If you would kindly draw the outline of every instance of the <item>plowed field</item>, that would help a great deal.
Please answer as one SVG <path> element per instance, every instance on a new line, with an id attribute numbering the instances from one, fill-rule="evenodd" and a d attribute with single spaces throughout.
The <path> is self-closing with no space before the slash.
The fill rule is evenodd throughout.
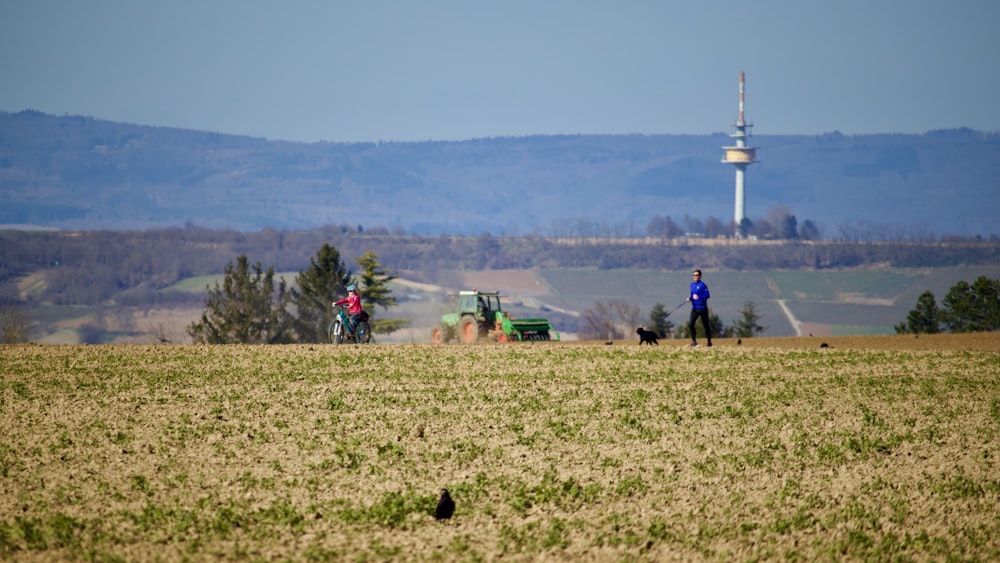
<path id="1" fill-rule="evenodd" d="M 997 560 L 1000 549 L 1000 334 L 952 336 L 718 340 L 715 347 L 691 349 L 676 341 L 639 347 L 637 341 L 463 346 L 400 345 L 348 346 L 0 346 L 0 557 L 21 561 L 226 559 L 231 560 L 495 560 L 844 559 Z M 437 523 L 431 516 L 441 487 L 448 487 L 458 507 L 452 520 Z"/>

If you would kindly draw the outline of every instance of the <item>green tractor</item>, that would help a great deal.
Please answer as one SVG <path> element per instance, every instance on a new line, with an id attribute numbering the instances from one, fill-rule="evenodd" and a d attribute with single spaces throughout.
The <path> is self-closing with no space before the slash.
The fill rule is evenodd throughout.
<path id="1" fill-rule="evenodd" d="M 559 334 L 546 319 L 536 318 L 517 319 L 502 310 L 499 292 L 473 291 L 459 291 L 457 312 L 443 314 L 440 324 L 432 330 L 431 341 L 436 344 L 448 343 L 456 340 L 467 344 L 482 341 L 510 342 L 559 340 Z"/>

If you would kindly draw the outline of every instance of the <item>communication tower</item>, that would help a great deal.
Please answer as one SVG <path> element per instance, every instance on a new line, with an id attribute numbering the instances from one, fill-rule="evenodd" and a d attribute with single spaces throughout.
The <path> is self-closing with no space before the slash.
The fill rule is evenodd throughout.
<path id="1" fill-rule="evenodd" d="M 739 82 L 739 109 L 738 120 L 734 125 L 736 132 L 730 135 L 736 142 L 735 146 L 722 147 L 725 152 L 721 162 L 732 164 L 736 167 L 735 190 L 735 206 L 734 219 L 736 226 L 736 236 L 741 237 L 740 225 L 745 216 L 745 173 L 747 166 L 756 162 L 756 148 L 748 146 L 746 142 L 749 135 L 749 129 L 753 127 L 752 123 L 746 122 L 744 116 L 744 98 L 745 74 L 741 70 Z"/>

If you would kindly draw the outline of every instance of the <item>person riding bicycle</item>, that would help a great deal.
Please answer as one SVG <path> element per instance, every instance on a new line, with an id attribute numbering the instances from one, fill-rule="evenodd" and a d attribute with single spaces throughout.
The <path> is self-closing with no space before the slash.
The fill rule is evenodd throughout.
<path id="1" fill-rule="evenodd" d="M 357 290 L 356 285 L 352 284 L 347 286 L 348 296 L 332 303 L 334 307 L 339 306 L 344 304 L 348 304 L 349 323 L 347 328 L 349 333 L 353 333 L 359 322 L 367 317 L 362 307 L 361 298 Z"/>

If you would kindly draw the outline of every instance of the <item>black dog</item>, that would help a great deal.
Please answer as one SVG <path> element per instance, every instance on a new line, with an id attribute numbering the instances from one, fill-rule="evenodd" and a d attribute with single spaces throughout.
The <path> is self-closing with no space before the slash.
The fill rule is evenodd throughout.
<path id="1" fill-rule="evenodd" d="M 658 338 L 656 333 L 651 331 L 646 330 L 639 326 L 636 331 L 640 338 L 640 345 L 647 342 L 650 346 L 654 344 L 658 345 Z"/>

